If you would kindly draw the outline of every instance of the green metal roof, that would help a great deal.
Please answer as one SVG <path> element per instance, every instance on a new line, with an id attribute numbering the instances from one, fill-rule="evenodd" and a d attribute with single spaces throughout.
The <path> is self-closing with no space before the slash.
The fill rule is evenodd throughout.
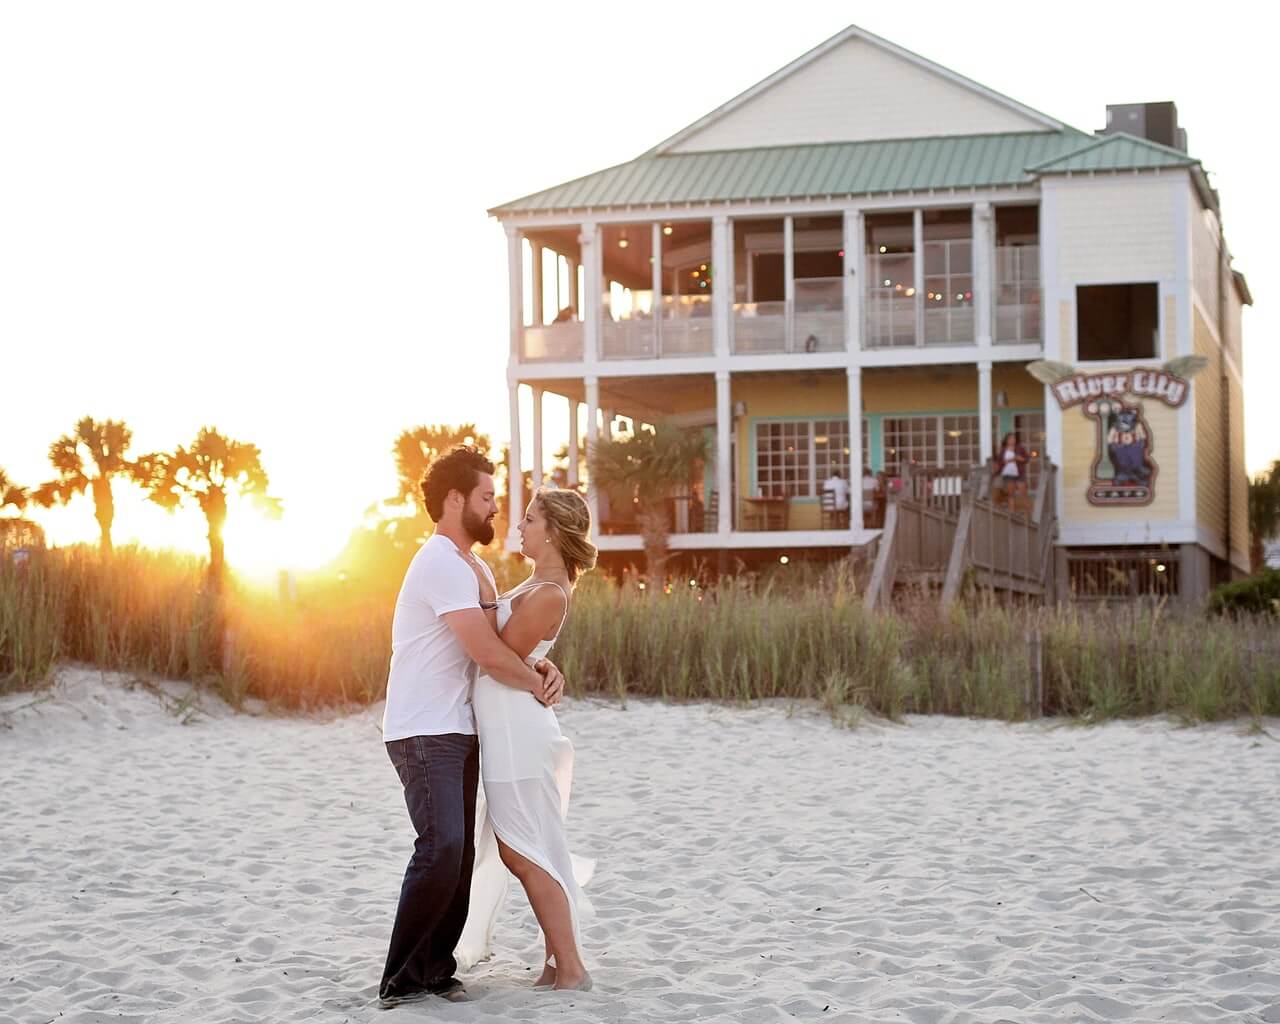
<path id="1" fill-rule="evenodd" d="M 1110 134 L 1074 151 L 1031 166 L 1029 170 L 1037 174 L 1189 167 L 1198 162 L 1183 152 L 1125 133 Z"/>
<path id="2" fill-rule="evenodd" d="M 819 144 L 657 155 L 650 154 L 493 208 L 489 213 L 498 217 L 540 212 L 656 206 L 692 203 L 793 199 L 1027 184 L 1043 173 L 1191 166 L 1198 163 L 1183 153 L 1121 133 L 1099 139 L 1074 129 L 1068 130 Z"/>

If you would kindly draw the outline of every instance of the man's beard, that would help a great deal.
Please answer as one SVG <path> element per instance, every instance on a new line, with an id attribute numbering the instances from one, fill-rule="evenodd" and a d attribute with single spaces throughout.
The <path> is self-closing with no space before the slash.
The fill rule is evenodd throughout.
<path id="1" fill-rule="evenodd" d="M 494 538 L 495 532 L 491 521 L 474 513 L 468 508 L 464 508 L 462 522 L 464 532 L 476 543 L 487 546 Z"/>

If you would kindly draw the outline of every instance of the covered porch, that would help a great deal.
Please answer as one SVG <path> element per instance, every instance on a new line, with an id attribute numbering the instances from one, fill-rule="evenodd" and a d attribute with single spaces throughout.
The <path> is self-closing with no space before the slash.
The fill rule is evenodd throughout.
<path id="1" fill-rule="evenodd" d="M 759 549 L 801 547 L 854 548 L 873 541 L 877 530 L 863 522 L 858 480 L 851 476 L 850 467 L 862 464 L 862 435 L 848 436 L 850 400 L 860 406 L 859 377 L 841 370 L 810 374 L 758 373 L 717 373 L 513 381 L 511 388 L 512 439 L 509 474 L 515 508 L 524 504 L 524 475 L 514 467 L 528 467 L 528 483 L 535 488 L 545 483 L 584 489 L 591 509 L 599 548 L 606 551 L 641 550 L 636 496 L 612 493 L 591 483 L 589 448 L 603 438 L 620 439 L 663 423 L 703 435 L 707 457 L 690 466 L 688 478 L 665 494 L 666 521 L 672 550 Z M 847 502 L 822 486 L 835 475 L 843 481 Z M 806 408 L 820 415 L 797 415 Z"/>

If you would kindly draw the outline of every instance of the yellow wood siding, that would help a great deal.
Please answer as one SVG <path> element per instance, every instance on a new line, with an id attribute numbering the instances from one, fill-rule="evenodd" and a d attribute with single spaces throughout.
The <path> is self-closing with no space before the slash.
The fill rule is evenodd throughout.
<path id="1" fill-rule="evenodd" d="M 1023 364 L 998 363 L 994 365 L 992 373 L 992 384 L 993 392 L 1004 391 L 1007 397 L 1007 407 L 1012 408 L 1042 408 L 1044 400 L 1044 386 L 1028 373 Z"/>
<path id="2" fill-rule="evenodd" d="M 1222 391 L 1218 347 L 1198 308 L 1194 313 L 1194 351 L 1210 360 L 1208 367 L 1193 379 L 1192 388 L 1195 405 L 1196 439 L 1196 516 L 1198 524 L 1215 538 L 1222 538 L 1225 526 L 1226 504 L 1226 468 L 1223 463 Z"/>
<path id="3" fill-rule="evenodd" d="M 1229 434 L 1231 463 L 1229 469 L 1229 478 L 1231 498 L 1231 561 L 1244 572 L 1249 570 L 1248 503 L 1248 479 L 1245 461 L 1243 394 L 1241 381 L 1233 374 L 1228 375 L 1228 393 L 1230 401 L 1230 417 Z"/>

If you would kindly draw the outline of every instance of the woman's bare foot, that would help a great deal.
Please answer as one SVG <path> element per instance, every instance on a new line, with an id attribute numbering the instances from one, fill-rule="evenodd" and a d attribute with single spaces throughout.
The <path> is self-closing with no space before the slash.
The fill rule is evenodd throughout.
<path id="1" fill-rule="evenodd" d="M 556 983 L 557 977 L 557 971 L 555 967 L 548 963 L 546 963 L 541 974 L 534 983 L 534 988 L 551 987 Z"/>
<path id="2" fill-rule="evenodd" d="M 554 990 L 567 990 L 590 991 L 592 987 L 592 979 L 584 969 L 580 974 L 572 975 L 565 969 L 557 972 Z"/>

